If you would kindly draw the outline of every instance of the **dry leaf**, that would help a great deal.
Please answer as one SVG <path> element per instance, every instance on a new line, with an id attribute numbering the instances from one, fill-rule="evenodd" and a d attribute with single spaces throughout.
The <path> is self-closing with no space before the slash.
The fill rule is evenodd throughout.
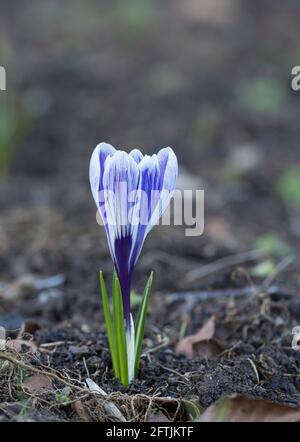
<path id="1" fill-rule="evenodd" d="M 38 347 L 35 341 L 31 340 L 27 340 L 23 339 L 24 335 L 28 334 L 32 334 L 41 327 L 34 321 L 26 320 L 22 324 L 18 334 L 15 339 L 8 339 L 6 342 L 6 348 L 14 351 L 21 354 L 24 346 L 29 353 L 37 353 Z"/>
<path id="2" fill-rule="evenodd" d="M 40 326 L 35 321 L 29 320 L 25 320 L 22 324 L 20 330 L 18 334 L 18 338 L 20 338 L 24 336 L 24 334 L 28 334 L 33 335 L 36 331 L 40 329 Z"/>
<path id="3" fill-rule="evenodd" d="M 84 406 L 80 400 L 76 400 L 73 405 L 73 407 L 79 417 L 84 421 L 91 421 L 91 418 L 89 414 L 87 409 Z"/>
<path id="4" fill-rule="evenodd" d="M 18 339 L 8 339 L 6 342 L 6 349 L 14 351 L 18 353 L 20 353 L 22 350 L 22 341 Z"/>
<path id="5" fill-rule="evenodd" d="M 6 285 L 1 289 L 0 293 L 0 297 L 4 299 L 4 301 L 12 302 L 16 301 L 21 297 L 28 293 L 32 292 L 34 289 L 34 276 L 30 274 L 26 274 L 18 278 L 13 282 Z"/>
<path id="6" fill-rule="evenodd" d="M 295 422 L 300 421 L 300 408 L 291 407 L 291 406 L 279 404 L 265 400 L 255 399 L 244 396 L 236 396 L 238 397 L 226 398 L 221 399 L 213 404 L 204 411 L 200 419 L 201 422 Z"/>
<path id="7" fill-rule="evenodd" d="M 199 357 L 206 357 L 208 358 L 216 355 L 222 352 L 225 348 L 223 344 L 214 338 L 215 332 L 215 318 L 211 317 L 201 328 L 196 334 L 188 336 L 180 340 L 176 348 L 176 353 L 181 353 L 185 354 L 188 358 Z"/>
<path id="8" fill-rule="evenodd" d="M 203 341 L 195 344 L 194 347 L 194 356 L 197 357 L 206 358 L 208 359 L 216 356 L 220 354 L 225 350 L 225 346 L 217 340 L 216 339 L 212 339 L 208 341 Z"/>
<path id="9" fill-rule="evenodd" d="M 8 339 L 6 342 L 6 349 L 14 351 L 18 353 L 21 353 L 23 349 L 23 346 L 28 349 L 27 351 L 32 354 L 36 352 L 38 348 L 36 343 L 33 341 L 25 340 L 18 338 L 14 339 Z"/>
<path id="10" fill-rule="evenodd" d="M 29 392 L 33 394 L 37 394 L 42 392 L 44 390 L 51 390 L 52 388 L 52 381 L 47 376 L 40 374 L 36 374 L 32 376 L 31 376 L 25 380 L 24 385 Z"/>

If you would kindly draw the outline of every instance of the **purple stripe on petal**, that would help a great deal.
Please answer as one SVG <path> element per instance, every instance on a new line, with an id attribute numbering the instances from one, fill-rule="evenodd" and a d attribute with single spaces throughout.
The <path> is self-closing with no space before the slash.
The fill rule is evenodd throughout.
<path id="1" fill-rule="evenodd" d="M 140 176 L 138 166 L 134 159 L 123 151 L 118 151 L 111 157 L 107 158 L 103 178 L 103 184 L 104 188 L 107 192 L 107 197 L 105 203 L 105 207 L 108 214 L 110 223 L 107 230 L 111 246 L 111 251 L 120 282 L 122 292 L 124 309 L 124 314 L 127 326 L 130 327 L 130 291 L 131 279 L 133 268 L 130 261 L 130 256 L 132 251 L 133 245 L 132 227 L 129 219 L 131 205 L 128 201 L 131 192 L 136 193 L 139 186 L 139 180 Z"/>
<path id="2" fill-rule="evenodd" d="M 120 238 L 116 238 L 114 244 L 114 256 L 115 266 L 118 276 L 120 283 L 122 294 L 123 300 L 124 316 L 126 325 L 128 330 L 130 327 L 130 297 L 131 281 L 133 269 L 130 265 L 129 260 L 131 252 L 132 244 L 132 237 L 130 236 Z"/>

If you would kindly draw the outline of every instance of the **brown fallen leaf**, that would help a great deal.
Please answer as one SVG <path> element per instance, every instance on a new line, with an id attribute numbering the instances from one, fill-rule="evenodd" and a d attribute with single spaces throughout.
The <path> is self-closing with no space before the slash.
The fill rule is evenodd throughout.
<path id="1" fill-rule="evenodd" d="M 199 420 L 201 422 L 295 422 L 300 421 L 300 408 L 296 408 L 291 406 L 280 404 L 265 400 L 251 398 L 244 396 L 238 396 L 236 397 L 225 397 L 214 403 L 203 412 Z"/>
<path id="2" fill-rule="evenodd" d="M 31 393 L 34 394 L 38 394 L 42 392 L 44 390 L 51 390 L 52 388 L 52 381 L 47 376 L 40 374 L 34 374 L 25 380 L 24 385 L 27 390 Z"/>
<path id="3" fill-rule="evenodd" d="M 80 419 L 84 421 L 91 421 L 91 418 L 89 414 L 87 409 L 80 400 L 76 400 L 73 404 L 73 407 Z"/>
<path id="4" fill-rule="evenodd" d="M 40 329 L 40 327 L 38 323 L 32 320 L 25 320 L 22 324 L 20 330 L 18 334 L 18 338 L 22 338 L 25 334 L 28 334 L 33 335 L 36 331 Z"/>
<path id="5" fill-rule="evenodd" d="M 9 350 L 16 351 L 14 352 L 20 353 L 22 350 L 22 344 L 21 340 L 17 339 L 8 339 L 6 342 L 5 348 Z"/>
<path id="6" fill-rule="evenodd" d="M 28 293 L 31 293 L 34 289 L 34 281 L 35 279 L 33 275 L 29 274 L 25 274 L 16 279 L 15 281 L 4 286 L 0 291 L 0 298 L 3 298 L 4 301 L 10 302 L 14 302 Z"/>
<path id="7" fill-rule="evenodd" d="M 25 340 L 18 338 L 14 339 L 10 339 L 6 340 L 6 349 L 14 351 L 20 354 L 23 350 L 23 346 L 25 350 L 27 348 L 26 352 L 33 353 L 31 354 L 36 353 L 38 349 L 37 345 L 34 341 L 30 340 Z"/>
<path id="8" fill-rule="evenodd" d="M 215 318 L 211 317 L 200 329 L 196 334 L 188 336 L 180 340 L 176 347 L 176 353 L 180 353 L 185 354 L 188 358 L 199 357 L 210 357 L 215 356 L 223 351 L 225 347 L 221 342 L 214 337 L 215 333 Z"/>

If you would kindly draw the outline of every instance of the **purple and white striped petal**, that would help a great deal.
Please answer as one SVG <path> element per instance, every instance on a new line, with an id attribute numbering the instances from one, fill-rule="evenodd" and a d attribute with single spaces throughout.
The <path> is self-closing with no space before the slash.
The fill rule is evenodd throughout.
<path id="1" fill-rule="evenodd" d="M 134 149 L 128 154 L 136 161 L 137 165 L 143 158 L 143 154 L 139 151 L 141 150 L 135 149 Z"/>
<path id="2" fill-rule="evenodd" d="M 138 223 L 134 229 L 133 246 L 131 257 L 131 262 L 134 267 L 140 254 L 147 232 L 148 226 L 154 209 L 157 203 L 158 202 L 153 200 L 160 198 L 156 195 L 160 193 L 160 170 L 157 155 L 150 156 L 145 155 L 139 164 L 140 175 L 139 192 L 139 199 L 136 205 L 136 218 L 138 219 Z"/>
<path id="3" fill-rule="evenodd" d="M 131 210 L 130 195 L 135 195 L 138 189 L 140 176 L 138 165 L 132 157 L 123 151 L 117 151 L 114 155 L 106 159 L 103 177 L 104 199 L 104 203 L 107 220 L 106 230 L 108 235 L 108 240 L 116 269 L 119 278 L 123 296 L 124 313 L 127 326 L 130 327 L 130 291 L 131 279 L 133 268 L 130 262 L 130 257 L 133 244 L 133 235 L 131 219 Z"/>
<path id="4" fill-rule="evenodd" d="M 139 224 L 134 232 L 133 248 L 131 257 L 132 265 L 134 266 L 140 254 L 146 236 L 158 221 L 169 204 L 175 189 L 178 172 L 178 162 L 172 148 L 168 147 L 160 150 L 158 154 L 151 157 L 145 156 L 139 164 L 141 178 L 140 182 L 141 198 L 138 206 L 139 214 Z"/>
<path id="5" fill-rule="evenodd" d="M 147 235 L 152 228 L 153 228 L 168 206 L 173 195 L 176 185 L 178 174 L 178 163 L 176 155 L 170 147 L 159 150 L 157 157 L 158 158 L 160 173 L 160 189 L 159 198 L 156 205 L 153 209 L 151 217 L 147 230 Z"/>
<path id="6" fill-rule="evenodd" d="M 91 189 L 97 208 L 99 209 L 102 216 L 103 204 L 100 200 L 100 193 L 103 189 L 103 177 L 105 162 L 108 157 L 112 155 L 116 152 L 115 148 L 109 144 L 105 143 L 101 143 L 96 146 L 93 152 L 90 162 L 89 173 L 89 177 Z"/>

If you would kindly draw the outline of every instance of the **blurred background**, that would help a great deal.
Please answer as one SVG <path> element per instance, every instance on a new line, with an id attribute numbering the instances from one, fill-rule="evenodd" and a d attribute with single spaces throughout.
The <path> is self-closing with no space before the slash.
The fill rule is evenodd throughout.
<path id="1" fill-rule="evenodd" d="M 52 0 L 31 0 L 21 3 L 14 0 L 9 2 L 0 1 L 0 64 L 6 68 L 8 90 L 0 93 L 0 316 L 2 323 L 12 328 L 27 316 L 38 316 L 45 321 L 61 321 L 67 318 L 79 323 L 85 318 L 97 318 L 99 309 L 97 271 L 101 268 L 108 273 L 112 268 L 103 229 L 96 224 L 95 209 L 88 184 L 88 162 L 94 146 L 102 140 L 126 149 L 135 147 L 152 154 L 159 148 L 170 144 L 178 155 L 181 173 L 180 188 L 200 188 L 205 190 L 205 234 L 198 238 L 186 238 L 182 228 L 157 227 L 148 240 L 137 268 L 135 283 L 137 291 L 143 286 L 146 274 L 153 268 L 156 272 L 155 289 L 157 293 L 241 285 L 274 275 L 278 266 L 288 256 L 297 255 L 300 245 L 300 156 L 299 141 L 300 93 L 290 89 L 292 67 L 300 64 L 300 3 L 296 0 L 163 0 Z M 268 259 L 245 263 L 247 276 L 235 277 L 228 269 L 196 279 L 189 273 L 224 257 L 254 249 L 269 253 Z M 300 285 L 297 258 L 282 277 L 285 283 Z M 47 289 L 47 277 L 62 273 L 65 283 L 64 287 Z M 46 291 L 38 284 L 37 295 L 25 288 L 34 284 L 31 274 L 46 279 Z"/>

